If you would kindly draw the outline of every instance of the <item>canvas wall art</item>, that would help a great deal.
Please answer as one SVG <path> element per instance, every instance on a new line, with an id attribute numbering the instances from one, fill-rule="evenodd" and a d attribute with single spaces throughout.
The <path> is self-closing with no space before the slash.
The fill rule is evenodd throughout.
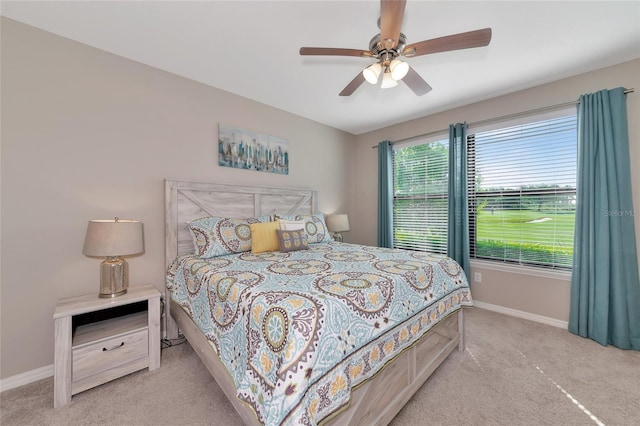
<path id="1" fill-rule="evenodd" d="M 220 123 L 219 127 L 218 158 L 220 166 L 282 174 L 288 174 L 289 164 L 288 141 L 285 139 L 240 128 Z"/>

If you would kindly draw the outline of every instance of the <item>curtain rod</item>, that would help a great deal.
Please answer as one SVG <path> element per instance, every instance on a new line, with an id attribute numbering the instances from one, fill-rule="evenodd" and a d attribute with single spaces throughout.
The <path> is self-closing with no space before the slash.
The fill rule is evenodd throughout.
<path id="1" fill-rule="evenodd" d="M 497 121 L 501 121 L 507 119 L 515 118 L 528 115 L 534 113 L 547 111 L 578 104 L 579 100 L 572 101 L 563 103 L 539 108 L 493 118 L 482 120 L 466 124 L 470 127 L 482 125 Z M 443 133 L 448 131 L 448 128 L 401 139 L 391 142 L 392 145 L 398 143 L 420 138 L 432 136 Z M 623 94 L 634 93 L 634 88 L 623 90 Z M 371 147 L 376 150 L 379 145 L 375 145 Z"/>

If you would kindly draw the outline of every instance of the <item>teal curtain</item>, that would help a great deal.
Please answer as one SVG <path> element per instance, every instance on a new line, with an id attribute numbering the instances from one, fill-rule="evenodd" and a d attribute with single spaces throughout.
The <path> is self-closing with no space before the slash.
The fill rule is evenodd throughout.
<path id="1" fill-rule="evenodd" d="M 393 170 L 392 149 L 391 142 L 387 140 L 379 143 L 378 148 L 378 219 L 377 242 L 379 247 L 393 248 Z"/>
<path id="2" fill-rule="evenodd" d="M 580 96 L 578 108 L 578 154 L 576 215 L 574 245 L 574 260 L 571 284 L 571 300 L 569 324 L 569 332 L 592 339 L 603 345 L 611 344 L 619 348 L 640 350 L 640 291 L 632 198 L 626 104 L 623 87 Z"/>
<path id="3" fill-rule="evenodd" d="M 447 255 L 458 262 L 469 279 L 470 264 L 468 202 L 467 179 L 467 122 L 449 125 L 449 171 L 448 194 L 448 232 Z"/>

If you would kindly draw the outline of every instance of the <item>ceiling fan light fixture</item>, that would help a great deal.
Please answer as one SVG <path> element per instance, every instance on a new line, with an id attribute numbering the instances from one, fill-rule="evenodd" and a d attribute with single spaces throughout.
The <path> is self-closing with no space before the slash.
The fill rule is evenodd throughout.
<path id="1" fill-rule="evenodd" d="M 380 15 L 378 21 L 379 33 L 374 35 L 369 42 L 369 50 L 340 48 L 300 47 L 300 55 L 327 55 L 370 58 L 375 60 L 376 64 L 371 64 L 357 74 L 338 95 L 349 96 L 363 84 L 365 80 L 374 86 L 382 80 L 381 88 L 388 88 L 395 87 L 401 79 L 417 96 L 421 96 L 431 91 L 432 87 L 403 59 L 430 54 L 487 46 L 490 42 L 492 37 L 492 28 L 486 28 L 438 37 L 407 45 L 407 37 L 401 32 L 406 0 L 380 0 Z"/>
<path id="2" fill-rule="evenodd" d="M 392 78 L 391 72 L 385 72 L 382 79 L 381 88 L 383 89 L 390 88 L 394 87 L 398 85 L 398 82 Z"/>
<path id="3" fill-rule="evenodd" d="M 402 80 L 406 76 L 409 70 L 409 64 L 405 62 L 401 61 L 397 59 L 395 59 L 390 62 L 389 68 L 391 72 L 391 76 L 395 81 Z"/>
<path id="4" fill-rule="evenodd" d="M 367 82 L 371 84 L 376 84 L 380 75 L 382 71 L 382 67 L 380 63 L 375 63 L 370 66 L 364 69 L 362 73 Z"/>

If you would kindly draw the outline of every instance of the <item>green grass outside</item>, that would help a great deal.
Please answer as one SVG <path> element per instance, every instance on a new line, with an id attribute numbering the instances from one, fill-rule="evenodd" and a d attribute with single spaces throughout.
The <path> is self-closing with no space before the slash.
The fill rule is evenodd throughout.
<path id="1" fill-rule="evenodd" d="M 477 241 L 494 240 L 511 242 L 538 243 L 549 246 L 564 247 L 572 248 L 573 244 L 573 233 L 575 218 L 575 212 L 560 213 L 543 211 L 521 210 L 495 210 L 492 215 L 490 211 L 482 210 L 477 218 Z M 541 235 L 553 235 L 553 240 L 541 241 Z M 532 221 L 548 218 L 551 220 L 537 222 Z"/>
<path id="2" fill-rule="evenodd" d="M 495 210 L 492 215 L 491 210 L 482 210 L 477 218 L 476 233 L 476 254 L 481 257 L 502 258 L 532 263 L 553 264 L 570 267 L 572 262 L 573 248 L 573 233 L 575 217 L 575 212 L 560 213 L 552 211 L 518 210 Z"/>
<path id="3" fill-rule="evenodd" d="M 520 261 L 527 263 L 554 265 L 570 267 L 572 262 L 573 248 L 573 233 L 575 217 L 575 212 L 563 212 L 527 210 L 494 210 L 493 215 L 490 209 L 484 209 L 477 215 L 476 232 L 476 256 L 482 257 Z M 421 230 L 417 236 L 415 231 L 405 231 L 397 228 L 394 237 L 397 241 L 409 241 L 415 238 L 421 239 L 425 238 L 433 243 L 440 242 L 446 244 L 446 235 L 431 235 L 428 229 Z M 548 218 L 547 220 L 536 222 L 535 221 Z M 549 238 L 543 239 L 543 234 Z"/>

